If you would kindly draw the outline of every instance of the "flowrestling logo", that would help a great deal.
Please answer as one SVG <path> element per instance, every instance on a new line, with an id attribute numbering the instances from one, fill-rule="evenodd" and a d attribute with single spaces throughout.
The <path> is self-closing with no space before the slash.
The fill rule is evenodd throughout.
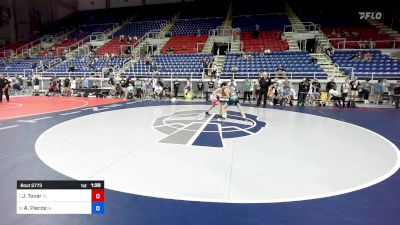
<path id="1" fill-rule="evenodd" d="M 360 17 L 358 18 L 361 19 L 367 20 L 369 19 L 374 20 L 378 20 L 382 19 L 382 13 L 380 12 L 358 12 Z"/>
<path id="2" fill-rule="evenodd" d="M 157 118 L 153 124 L 153 128 L 167 136 L 158 141 L 161 143 L 202 146 L 213 147 L 224 147 L 223 140 L 231 138 L 237 138 L 255 134 L 267 125 L 265 122 L 258 120 L 257 116 L 250 114 L 246 114 L 247 118 L 244 120 L 238 112 L 228 112 L 227 117 L 228 118 L 221 121 L 218 114 L 205 115 L 204 110 L 191 110 L 185 111 L 176 112 L 171 115 Z"/>

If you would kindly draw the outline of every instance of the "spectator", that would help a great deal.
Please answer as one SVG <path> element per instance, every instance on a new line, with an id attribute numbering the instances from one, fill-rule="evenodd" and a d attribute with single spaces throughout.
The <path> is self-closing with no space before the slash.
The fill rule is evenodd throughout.
<path id="1" fill-rule="evenodd" d="M 355 78 L 350 82 L 351 88 L 350 94 L 351 100 L 351 101 L 350 107 L 355 107 L 355 99 L 356 99 L 358 95 L 358 91 L 359 89 L 360 83 L 357 79 L 357 77 L 353 77 Z"/>
<path id="2" fill-rule="evenodd" d="M 388 81 L 386 80 L 388 79 L 383 79 L 382 83 L 383 87 L 383 93 L 382 97 L 383 99 L 386 95 L 387 99 L 388 104 L 389 102 L 389 97 L 390 93 L 389 89 L 390 85 Z"/>
<path id="3" fill-rule="evenodd" d="M 200 94 L 202 99 L 203 97 L 204 84 L 202 79 L 201 78 L 197 84 L 197 92 L 198 90 L 197 94 L 197 98 L 199 98 Z"/>
<path id="4" fill-rule="evenodd" d="M 166 98 L 172 99 L 171 98 L 171 86 L 170 88 L 168 84 L 167 83 L 163 89 L 164 95 Z"/>
<path id="5" fill-rule="evenodd" d="M 292 106 L 293 105 L 292 101 L 294 97 L 294 96 L 293 92 L 289 86 L 283 86 L 283 87 L 278 89 L 278 92 L 280 96 L 280 100 L 279 101 L 281 105 L 285 105 L 287 103 Z"/>
<path id="6" fill-rule="evenodd" d="M 5 75 L 0 74 L 0 103 L 2 103 L 3 95 L 4 94 L 8 103 L 10 100 L 9 96 L 10 82 L 3 76 Z"/>
<path id="7" fill-rule="evenodd" d="M 260 92 L 260 85 L 258 80 L 254 80 L 253 83 L 253 100 L 257 100 L 258 97 Z"/>
<path id="8" fill-rule="evenodd" d="M 364 60 L 371 61 L 372 60 L 372 56 L 371 53 L 367 52 L 369 53 L 365 53 L 364 56 Z"/>
<path id="9" fill-rule="evenodd" d="M 310 90 L 310 86 L 309 79 L 307 78 L 303 78 L 303 79 L 299 84 L 298 99 L 297 106 L 301 106 L 300 105 L 304 106 L 306 99 L 307 96 Z"/>
<path id="10" fill-rule="evenodd" d="M 247 98 L 250 104 L 251 102 L 251 93 L 252 83 L 248 76 L 245 81 L 243 86 L 244 92 L 243 104 L 244 102 L 245 104 L 246 98 Z"/>
<path id="11" fill-rule="evenodd" d="M 37 95 L 39 94 L 40 88 L 40 82 L 38 77 L 36 75 L 33 80 L 34 88 L 34 94 Z"/>
<path id="12" fill-rule="evenodd" d="M 362 56 L 360 52 L 357 53 L 351 56 L 350 60 L 361 60 L 362 58 Z"/>
<path id="13" fill-rule="evenodd" d="M 258 39 L 259 35 L 259 30 L 260 28 L 258 24 L 255 25 L 255 30 L 253 34 L 253 38 L 256 39 Z"/>
<path id="14" fill-rule="evenodd" d="M 334 80 L 334 78 L 329 79 L 331 80 L 326 84 L 326 91 L 328 94 L 328 103 L 330 99 L 329 100 L 330 96 L 329 93 L 331 89 L 335 89 L 335 91 L 337 86 Z"/>
<path id="15" fill-rule="evenodd" d="M 378 81 L 374 86 L 375 100 L 374 102 L 375 104 L 382 103 L 382 99 L 384 91 L 383 80 L 378 80 Z"/>
<path id="16" fill-rule="evenodd" d="M 154 90 L 155 98 L 157 100 L 163 100 L 163 87 L 158 83 L 157 83 Z"/>
<path id="17" fill-rule="evenodd" d="M 345 100 L 336 89 L 336 87 L 333 88 L 329 90 L 330 101 L 338 101 L 338 103 L 339 107 L 343 107 L 345 104 Z"/>
<path id="18" fill-rule="evenodd" d="M 63 95 L 66 96 L 70 96 L 71 94 L 71 83 L 69 78 L 65 78 L 64 83 Z"/>
<path id="19" fill-rule="evenodd" d="M 317 64 L 318 63 L 318 59 L 314 57 L 311 57 L 311 64 Z"/>
<path id="20" fill-rule="evenodd" d="M 129 83 L 129 85 L 127 89 L 125 98 L 128 99 L 133 99 L 134 93 L 134 87 L 132 83 Z"/>
<path id="21" fill-rule="evenodd" d="M 344 103 L 345 104 L 346 97 L 347 97 L 350 92 L 351 88 L 350 79 L 348 78 L 346 78 L 344 83 L 343 83 L 341 87 L 341 91 Z M 349 102 L 347 106 L 350 107 L 350 99 Z"/>
<path id="22" fill-rule="evenodd" d="M 96 82 L 93 82 L 92 88 L 95 89 L 99 88 L 99 87 Z"/>
<path id="23" fill-rule="evenodd" d="M 314 105 L 316 99 L 320 99 L 321 93 L 320 95 L 321 84 L 319 83 L 317 78 L 316 77 L 312 83 L 311 82 L 310 91 L 310 96 L 311 104 Z"/>
<path id="24" fill-rule="evenodd" d="M 237 76 L 238 68 L 235 64 L 234 67 L 233 65 L 231 70 L 232 74 L 232 77 L 236 77 Z"/>
<path id="25" fill-rule="evenodd" d="M 158 69 L 156 64 L 153 60 L 151 63 L 150 70 L 150 72 L 158 72 Z"/>
<path id="26" fill-rule="evenodd" d="M 233 41 L 236 41 L 238 34 L 237 29 L 233 29 L 232 33 L 233 39 Z"/>
<path id="27" fill-rule="evenodd" d="M 136 88 L 136 97 L 142 99 L 143 97 L 143 90 L 144 82 L 141 80 L 139 78 L 136 82 L 135 86 Z"/>
<path id="28" fill-rule="evenodd" d="M 234 77 L 233 76 L 229 82 L 228 81 L 228 86 L 234 86 L 236 89 L 237 85 L 237 84 L 235 80 L 234 81 Z"/>
<path id="29" fill-rule="evenodd" d="M 186 82 L 186 85 L 184 89 L 185 91 L 185 95 L 189 94 L 192 89 L 192 82 L 189 77 Z"/>
<path id="30" fill-rule="evenodd" d="M 211 72 L 212 78 L 216 78 L 217 76 L 217 70 L 218 70 L 216 62 L 215 61 L 212 65 L 212 71 Z"/>
<path id="31" fill-rule="evenodd" d="M 360 93 L 363 98 L 365 103 L 369 103 L 369 95 L 371 92 L 371 83 L 370 85 L 369 80 L 366 80 L 365 82 L 360 85 Z"/>
<path id="32" fill-rule="evenodd" d="M 283 77 L 283 78 L 286 77 L 285 72 L 285 70 L 282 65 L 281 66 L 280 64 L 276 70 L 275 76 L 276 78 Z"/>
<path id="33" fill-rule="evenodd" d="M 395 108 L 399 108 L 400 91 L 400 80 L 398 80 L 393 90 L 393 103 L 395 106 Z"/>
<path id="34" fill-rule="evenodd" d="M 329 56 L 331 56 L 334 52 L 333 48 L 329 47 L 331 48 L 327 48 L 325 51 L 325 53 Z"/>

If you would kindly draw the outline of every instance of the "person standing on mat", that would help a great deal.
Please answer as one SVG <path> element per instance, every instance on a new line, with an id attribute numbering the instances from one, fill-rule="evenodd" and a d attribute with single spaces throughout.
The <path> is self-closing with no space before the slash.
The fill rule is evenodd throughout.
<path id="1" fill-rule="evenodd" d="M 220 97 L 221 98 L 223 94 L 223 90 L 226 85 L 226 83 L 222 83 L 221 86 L 214 90 L 210 95 L 210 99 L 212 104 L 209 109 L 205 112 L 206 115 L 210 115 L 209 111 L 210 112 L 215 106 L 220 106 L 219 114 L 222 115 L 222 105 L 220 101 Z"/>
<path id="2" fill-rule="evenodd" d="M 242 116 L 243 119 L 246 119 L 246 116 L 243 110 L 240 105 L 238 93 L 236 87 L 232 85 L 228 86 L 225 86 L 223 89 L 223 94 L 224 94 L 229 98 L 228 102 L 226 102 L 222 108 L 222 112 L 221 115 L 223 119 L 226 119 L 227 117 L 227 110 L 230 105 L 235 105 L 239 111 Z"/>
<path id="3" fill-rule="evenodd" d="M 8 91 L 9 93 L 10 82 L 6 79 L 5 79 L 4 75 L 1 75 L 0 73 L 0 103 L 2 103 L 3 96 L 3 92 L 6 97 L 7 102 L 9 102 L 9 95 Z"/>
<path id="4" fill-rule="evenodd" d="M 174 97 L 177 98 L 178 94 L 179 86 L 180 82 L 179 84 L 178 78 L 177 80 L 176 78 L 173 84 L 174 93 Z"/>
<path id="5" fill-rule="evenodd" d="M 261 103 L 261 98 L 263 98 L 263 107 L 266 107 L 266 103 L 268 94 L 268 90 L 270 83 L 271 85 L 271 80 L 268 76 L 267 72 L 263 72 L 262 75 L 262 76 L 259 81 L 260 90 L 257 102 L 257 107 L 259 107 Z"/>

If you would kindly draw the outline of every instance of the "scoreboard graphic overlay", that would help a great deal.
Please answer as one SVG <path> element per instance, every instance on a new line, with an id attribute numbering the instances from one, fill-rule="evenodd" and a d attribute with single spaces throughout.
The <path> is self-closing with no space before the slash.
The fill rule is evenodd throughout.
<path id="1" fill-rule="evenodd" d="M 17 214 L 104 214 L 104 181 L 33 181 L 25 180 L 23 181 L 17 181 L 17 191 L 16 195 L 17 203 Z"/>

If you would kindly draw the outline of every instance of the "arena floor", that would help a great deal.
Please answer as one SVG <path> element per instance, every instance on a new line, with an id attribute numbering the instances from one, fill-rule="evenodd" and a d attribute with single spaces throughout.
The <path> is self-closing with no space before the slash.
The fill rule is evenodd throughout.
<path id="1" fill-rule="evenodd" d="M 245 224 L 274 225 L 398 225 L 400 207 L 396 199 L 400 198 L 400 176 L 398 170 L 400 166 L 400 118 L 398 109 L 357 108 L 347 109 L 323 107 L 290 107 L 270 106 L 266 108 L 243 106 L 248 118 L 242 119 L 235 108 L 230 108 L 227 120 L 219 121 L 214 114 L 207 116 L 202 113 L 210 106 L 203 102 L 189 102 L 123 101 L 108 99 L 41 97 L 20 97 L 12 99 L 12 104 L 0 104 L 0 141 L 1 145 L 0 168 L 1 183 L 0 224 L 9 225 L 29 224 L 36 225 L 112 224 L 117 225 L 215 225 L 220 224 L 241 225 Z M 16 180 L 68 180 L 105 180 L 105 215 L 16 215 Z"/>

